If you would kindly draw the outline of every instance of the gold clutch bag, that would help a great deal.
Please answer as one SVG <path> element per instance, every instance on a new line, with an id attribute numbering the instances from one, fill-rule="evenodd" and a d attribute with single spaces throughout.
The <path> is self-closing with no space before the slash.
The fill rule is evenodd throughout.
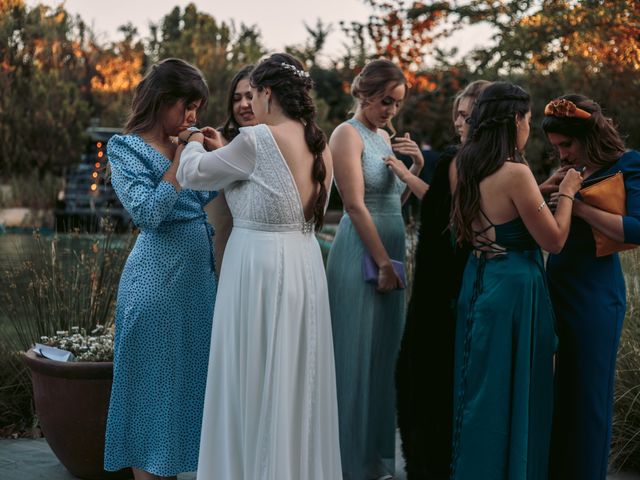
<path id="1" fill-rule="evenodd" d="M 602 210 L 618 215 L 626 215 L 626 193 L 624 183 L 624 178 L 622 172 L 618 172 L 615 174 L 609 175 L 586 187 L 582 188 L 579 192 L 586 203 Z M 596 248 L 596 257 L 606 256 L 616 252 L 627 250 L 637 247 L 635 244 L 627 244 L 613 240 L 597 229 L 592 227 Z"/>

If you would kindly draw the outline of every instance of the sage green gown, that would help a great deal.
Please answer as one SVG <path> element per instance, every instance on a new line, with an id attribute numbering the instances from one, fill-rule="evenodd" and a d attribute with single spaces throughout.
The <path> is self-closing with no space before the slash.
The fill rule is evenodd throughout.
<path id="1" fill-rule="evenodd" d="M 553 404 L 553 357 L 556 346 L 555 321 L 547 287 L 541 251 L 526 229 L 521 218 L 502 224 L 489 226 L 495 228 L 495 241 L 486 241 L 486 231 L 477 233 L 485 251 L 470 255 L 465 271 L 458 306 L 455 358 L 454 403 L 454 427 L 451 480 L 544 480 L 548 478 L 549 451 Z"/>
<path id="2" fill-rule="evenodd" d="M 403 330 L 405 314 L 404 304 L 405 290 L 398 290 L 384 294 L 378 293 L 375 286 L 363 281 L 362 259 L 366 249 L 349 216 L 346 212 L 341 219 L 328 259 L 327 273 L 334 345 L 342 469 L 344 480 L 369 480 L 394 474 L 396 420 L 394 370 Z M 393 154 L 390 146 L 381 135 L 368 129 L 355 118 L 347 122 L 357 130 L 363 141 L 362 165 L 364 180 L 364 200 L 386 250 L 391 258 L 401 261 L 405 259 L 405 231 L 401 208 L 401 196 L 404 186 L 383 162 L 383 157 Z"/>

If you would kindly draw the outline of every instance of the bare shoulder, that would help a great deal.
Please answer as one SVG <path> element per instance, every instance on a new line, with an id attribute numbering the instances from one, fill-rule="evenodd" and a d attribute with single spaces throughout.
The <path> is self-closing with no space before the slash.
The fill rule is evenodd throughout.
<path id="1" fill-rule="evenodd" d="M 537 182 L 529 166 L 522 163 L 506 162 L 499 171 L 500 175 L 499 180 L 502 189 L 511 193 L 514 197 L 524 195 L 528 195 L 530 191 L 538 192 Z"/>
<path id="2" fill-rule="evenodd" d="M 356 129 L 348 123 L 344 122 L 334 129 L 329 140 L 329 147 L 334 158 L 345 156 L 360 156 L 364 148 L 364 145 L 360 136 Z"/>
<path id="3" fill-rule="evenodd" d="M 356 128 L 349 123 L 343 122 L 334 129 L 330 137 L 330 142 L 339 141 L 339 142 L 352 140 L 353 141 L 357 140 L 361 142 L 360 136 L 357 131 Z"/>
<path id="4" fill-rule="evenodd" d="M 533 174 L 529 166 L 525 164 L 521 163 L 511 162 L 505 162 L 499 171 L 501 173 L 510 180 L 523 180 L 533 178 Z"/>

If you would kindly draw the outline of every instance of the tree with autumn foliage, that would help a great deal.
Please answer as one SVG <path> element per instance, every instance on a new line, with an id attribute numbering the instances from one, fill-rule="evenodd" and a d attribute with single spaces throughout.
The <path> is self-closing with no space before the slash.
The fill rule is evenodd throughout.
<path id="1" fill-rule="evenodd" d="M 230 79 L 244 65 L 255 62 L 265 54 L 258 29 L 241 24 L 238 28 L 232 23 L 219 22 L 190 3 L 183 9 L 176 7 L 156 25 L 152 25 L 150 37 L 142 38 L 132 24 L 120 26 L 121 39 L 101 44 L 80 18 L 72 18 L 61 5 L 54 8 L 40 5 L 30 8 L 21 0 L 8 0 L 0 3 L 0 89 L 0 176 L 23 175 L 33 172 L 61 174 L 67 166 L 79 162 L 86 145 L 85 131 L 94 119 L 104 126 L 118 127 L 124 124 L 130 107 L 132 91 L 152 63 L 166 57 L 181 57 L 202 69 L 213 97 L 200 122 L 215 125 L 221 124 L 226 114 L 225 100 Z"/>
<path id="2" fill-rule="evenodd" d="M 124 37 L 120 40 L 102 46 L 92 41 L 86 52 L 92 71 L 90 86 L 92 97 L 93 117 L 98 119 L 101 124 L 107 126 L 119 126 L 124 125 L 130 107 L 132 91 L 142 78 L 148 62 L 143 41 L 139 38 L 137 29 L 130 23 L 119 27 L 119 33 Z"/>
<path id="3" fill-rule="evenodd" d="M 410 130 L 439 147 L 451 139 L 450 106 L 456 91 L 475 79 L 506 80 L 520 84 L 533 95 L 534 129 L 526 150 L 532 166 L 542 177 L 554 164 L 554 159 L 541 131 L 535 127 L 547 101 L 566 92 L 580 92 L 598 101 L 612 117 L 618 121 L 630 147 L 640 148 L 640 116 L 627 114 L 640 110 L 640 20 L 640 2 L 629 0 L 570 1 L 566 0 L 530 0 L 510 1 L 498 0 L 442 1 L 364 0 L 371 6 L 372 14 L 366 23 L 341 24 L 351 41 L 353 53 L 346 54 L 343 61 L 356 72 L 367 59 L 383 56 L 400 65 L 413 88 L 398 119 L 399 130 Z M 471 25 L 486 24 L 494 31 L 492 43 L 470 52 L 464 58 L 450 62 L 457 49 L 442 51 L 437 42 Z"/>
<path id="4" fill-rule="evenodd" d="M 0 3 L 0 114 L 0 174 L 27 174 L 51 172 L 59 172 L 73 159 L 78 158 L 84 147 L 83 134 L 89 120 L 90 106 L 86 99 L 85 68 L 81 51 L 84 40 L 84 27 L 81 22 L 70 17 L 62 8 L 52 9 L 41 6 L 29 9 L 22 0 L 8 0 Z"/>
<path id="5" fill-rule="evenodd" d="M 260 34 L 256 27 L 240 24 L 239 28 L 233 23 L 220 22 L 210 15 L 197 10 L 195 4 L 189 4 L 182 10 L 177 6 L 160 21 L 159 25 L 152 26 L 152 35 L 149 41 L 153 62 L 168 57 L 181 58 L 197 66 L 203 73 L 210 89 L 211 99 L 205 112 L 199 117 L 199 124 L 220 125 L 226 116 L 226 98 L 228 86 L 235 73 L 245 65 L 257 62 L 266 52 L 261 42 Z"/>

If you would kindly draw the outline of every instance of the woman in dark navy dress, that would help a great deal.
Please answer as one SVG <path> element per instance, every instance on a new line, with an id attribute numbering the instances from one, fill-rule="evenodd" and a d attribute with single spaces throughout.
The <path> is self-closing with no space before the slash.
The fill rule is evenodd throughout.
<path id="1" fill-rule="evenodd" d="M 623 172 L 626 195 L 626 216 L 612 214 L 588 205 L 576 197 L 570 234 L 565 246 L 559 254 L 550 255 L 547 264 L 550 291 L 556 315 L 559 346 L 556 363 L 556 388 L 551 455 L 550 479 L 602 480 L 606 478 L 611 436 L 611 426 L 616 355 L 626 308 L 625 284 L 618 254 L 596 257 L 592 226 L 614 240 L 634 244 L 640 243 L 640 152 L 625 150 L 625 146 L 611 119 L 606 117 L 597 103 L 581 95 L 566 95 L 560 98 L 573 103 L 567 109 L 548 107 L 542 125 L 549 141 L 558 149 L 562 163 L 584 168 L 584 178 L 590 181 L 619 172 Z"/>

